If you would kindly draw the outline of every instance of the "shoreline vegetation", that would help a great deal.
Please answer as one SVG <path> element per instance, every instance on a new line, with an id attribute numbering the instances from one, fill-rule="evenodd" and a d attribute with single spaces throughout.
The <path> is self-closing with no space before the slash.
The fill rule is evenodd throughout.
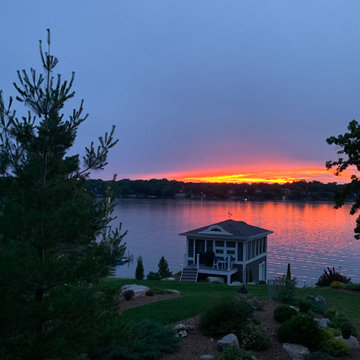
<path id="1" fill-rule="evenodd" d="M 291 183 L 279 184 L 257 183 L 250 184 L 244 183 L 237 184 L 223 183 L 193 183 L 182 182 L 174 180 L 161 179 L 141 180 L 134 180 L 124 179 L 116 181 L 106 181 L 99 179 L 88 179 L 86 182 L 86 190 L 95 194 L 99 197 L 106 197 L 110 189 L 112 194 L 115 198 L 145 198 L 176 199 L 211 200 L 256 201 L 297 201 L 312 202 L 317 201 L 334 202 L 334 198 L 336 193 L 341 191 L 344 185 L 333 182 L 325 184 L 318 181 L 307 182 L 303 180 Z M 350 202 L 355 200 L 355 195 L 350 193 L 346 201 Z"/>

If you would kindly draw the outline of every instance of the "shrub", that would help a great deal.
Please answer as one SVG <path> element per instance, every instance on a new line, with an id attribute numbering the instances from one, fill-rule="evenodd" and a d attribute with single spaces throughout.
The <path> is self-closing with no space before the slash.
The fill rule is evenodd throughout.
<path id="1" fill-rule="evenodd" d="M 244 350 L 244 349 L 233 346 L 234 347 L 223 349 L 225 350 L 221 353 L 217 354 L 214 358 L 214 360 L 252 360 L 252 353 Z"/>
<path id="2" fill-rule="evenodd" d="M 323 335 L 322 333 L 323 338 L 321 342 L 321 349 L 331 355 L 336 357 L 348 354 L 349 350 L 348 346 L 342 341 L 341 340 L 334 337 L 331 332 L 326 329 L 325 329 L 323 330 L 322 331 Z"/>
<path id="3" fill-rule="evenodd" d="M 295 316 L 297 315 L 297 311 L 289 306 L 284 305 L 280 305 L 274 310 L 274 314 L 273 315 L 275 320 L 279 322 L 280 323 L 282 323 L 288 320 L 293 316 Z"/>
<path id="4" fill-rule="evenodd" d="M 356 332 L 355 328 L 352 324 L 346 317 L 341 314 L 337 314 L 330 320 L 329 327 L 337 329 L 341 331 L 343 330 L 341 329 L 347 329 L 347 328 L 351 329 L 351 335 L 355 336 L 357 335 Z"/>
<path id="5" fill-rule="evenodd" d="M 305 360 L 336 360 L 335 358 L 327 353 L 321 352 L 322 351 L 318 351 L 310 354 Z"/>
<path id="6" fill-rule="evenodd" d="M 341 326 L 341 333 L 343 338 L 345 339 L 349 339 L 352 333 L 353 329 L 352 325 L 350 323 L 346 323 Z"/>
<path id="7" fill-rule="evenodd" d="M 158 273 L 159 273 L 161 278 L 165 278 L 171 276 L 171 272 L 169 270 L 168 264 L 164 257 L 165 256 L 162 256 L 158 264 Z"/>
<path id="8" fill-rule="evenodd" d="M 203 312 L 200 318 L 200 329 L 205 335 L 209 336 L 218 337 L 226 335 L 232 332 L 236 334 L 240 339 L 244 329 L 247 325 L 248 321 L 251 317 L 253 310 L 246 302 L 233 299 L 224 299 L 224 300 Z"/>
<path id="9" fill-rule="evenodd" d="M 133 290 L 125 290 L 127 291 L 123 292 L 124 299 L 127 300 L 131 300 L 134 296 L 135 294 Z"/>
<path id="10" fill-rule="evenodd" d="M 348 283 L 344 285 L 345 289 L 351 290 L 354 291 L 360 291 L 360 283 L 354 283 L 356 284 Z"/>
<path id="11" fill-rule="evenodd" d="M 324 273 L 320 276 L 317 283 L 315 284 L 318 286 L 330 286 L 331 282 L 336 281 L 338 281 L 345 284 L 351 282 L 351 278 L 347 278 L 347 277 L 337 272 L 336 272 L 334 266 L 333 268 L 327 267 L 327 269 L 328 270 L 324 269 Z"/>
<path id="12" fill-rule="evenodd" d="M 155 291 L 151 289 L 148 290 L 144 293 L 148 296 L 154 296 L 155 295 Z"/>
<path id="13" fill-rule="evenodd" d="M 308 312 L 311 308 L 311 304 L 310 303 L 305 301 L 301 301 L 299 304 L 299 311 L 303 313 L 304 313 Z"/>
<path id="14" fill-rule="evenodd" d="M 311 350 L 319 350 L 319 345 L 322 339 L 322 333 L 320 328 L 316 321 L 310 317 L 305 315 L 299 315 L 294 316 L 279 326 L 277 333 L 280 342 L 285 342 L 299 344 L 303 345 L 307 347 Z"/>
<path id="15" fill-rule="evenodd" d="M 251 320 L 254 325 L 261 325 L 261 324 L 260 320 L 256 317 L 252 317 Z"/>
<path id="16" fill-rule="evenodd" d="M 180 340 L 175 336 L 175 332 L 170 329 L 166 328 L 160 323 L 147 319 L 143 319 L 132 327 L 130 333 L 130 340 L 129 349 L 131 352 L 132 357 L 129 359 L 136 359 L 157 360 L 162 357 L 162 353 L 167 353 L 174 352 Z"/>
<path id="17" fill-rule="evenodd" d="M 159 273 L 157 272 L 149 272 L 147 275 L 147 280 L 161 280 L 161 277 Z"/>
<path id="18" fill-rule="evenodd" d="M 331 332 L 334 337 L 340 336 L 341 335 L 341 331 L 339 329 L 328 327 L 327 330 Z"/>
<path id="19" fill-rule="evenodd" d="M 310 305 L 311 309 L 314 313 L 320 314 L 324 314 L 327 308 L 327 306 L 325 300 L 321 296 L 317 295 L 308 295 L 306 299 L 306 303 L 307 301 Z"/>
<path id="20" fill-rule="evenodd" d="M 143 280 L 144 278 L 144 270 L 142 258 L 140 255 L 137 259 L 137 265 L 135 274 L 135 278 L 138 280 Z"/>
<path id="21" fill-rule="evenodd" d="M 333 281 L 330 283 L 330 287 L 334 289 L 338 289 L 342 287 L 341 283 L 338 281 Z"/>
<path id="22" fill-rule="evenodd" d="M 246 327 L 246 328 L 243 332 L 243 334 L 240 340 L 241 341 L 241 345 L 247 350 L 261 351 L 264 350 L 268 349 L 270 346 L 270 339 L 261 327 L 256 325 L 250 325 Z"/>
<path id="23" fill-rule="evenodd" d="M 291 279 L 287 279 L 286 276 L 282 276 L 277 278 L 274 280 L 274 294 L 273 299 L 282 303 L 292 303 L 294 299 L 296 282 L 296 278 Z"/>

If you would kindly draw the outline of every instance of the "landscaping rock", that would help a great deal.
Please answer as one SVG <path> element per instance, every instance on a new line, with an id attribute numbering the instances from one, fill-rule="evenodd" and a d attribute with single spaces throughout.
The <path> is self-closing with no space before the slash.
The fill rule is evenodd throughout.
<path id="1" fill-rule="evenodd" d="M 206 360 L 209 360 L 214 358 L 214 355 L 202 355 L 201 354 L 200 359 Z"/>
<path id="2" fill-rule="evenodd" d="M 232 282 L 230 285 L 233 286 L 240 286 L 241 284 L 241 282 L 237 281 Z"/>
<path id="3" fill-rule="evenodd" d="M 220 351 L 222 351 L 226 348 L 232 347 L 235 346 L 238 348 L 239 346 L 239 341 L 236 335 L 232 333 L 229 334 L 225 336 L 217 342 L 218 346 Z"/>
<path id="4" fill-rule="evenodd" d="M 124 285 L 121 289 L 122 293 L 126 292 L 124 291 L 132 290 L 134 293 L 134 297 L 142 297 L 146 295 L 146 291 L 150 290 L 150 288 L 146 286 L 142 285 L 132 284 L 128 284 L 130 285 Z"/>
<path id="5" fill-rule="evenodd" d="M 331 321 L 327 318 L 314 318 L 314 319 L 319 325 L 319 326 L 323 328 L 327 328 L 327 327 L 330 322 Z"/>
<path id="6" fill-rule="evenodd" d="M 181 324 L 177 324 L 174 326 L 174 330 L 178 332 L 185 330 L 188 332 L 192 332 L 194 330 L 194 326 L 192 325 L 187 325 L 183 324 L 179 323 Z"/>
<path id="7" fill-rule="evenodd" d="M 173 277 L 169 277 L 165 278 L 161 279 L 161 280 L 174 281 L 175 281 L 175 278 Z"/>
<path id="8" fill-rule="evenodd" d="M 358 340 L 353 336 L 349 336 L 351 337 L 347 339 L 342 337 L 343 336 L 339 336 L 335 338 L 337 338 L 339 339 L 347 345 L 351 349 L 356 349 L 360 347 Z"/>
<path id="9" fill-rule="evenodd" d="M 289 357 L 293 360 L 304 360 L 310 353 L 309 349 L 308 348 L 301 345 L 296 344 L 284 343 L 283 345 L 283 349 L 288 353 Z"/>
<path id="10" fill-rule="evenodd" d="M 308 298 L 309 299 L 314 301 L 318 303 L 322 303 L 322 304 L 326 305 L 326 301 L 322 296 L 318 295 L 309 295 Z"/>
<path id="11" fill-rule="evenodd" d="M 187 336 L 188 336 L 188 334 L 186 330 L 183 330 L 178 332 L 178 336 L 181 338 L 183 338 Z"/>

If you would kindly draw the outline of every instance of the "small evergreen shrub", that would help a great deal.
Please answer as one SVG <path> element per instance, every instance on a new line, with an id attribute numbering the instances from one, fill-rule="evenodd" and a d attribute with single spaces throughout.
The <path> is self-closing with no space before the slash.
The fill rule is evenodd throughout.
<path id="1" fill-rule="evenodd" d="M 349 350 L 348 346 L 343 342 L 341 340 L 334 337 L 331 332 L 326 329 L 322 329 L 322 333 L 321 349 L 331 355 L 336 357 L 348 354 Z"/>
<path id="2" fill-rule="evenodd" d="M 344 316 L 341 314 L 337 314 L 331 319 L 330 320 L 329 327 L 337 329 L 341 331 L 343 330 L 341 329 L 351 329 L 351 335 L 355 336 L 357 335 L 356 330 L 352 323 Z"/>
<path id="3" fill-rule="evenodd" d="M 327 353 L 319 351 L 317 351 L 312 353 L 304 360 L 335 360 L 337 359 Z"/>
<path id="4" fill-rule="evenodd" d="M 254 325 L 261 325 L 261 324 L 260 320 L 256 317 L 252 317 L 251 320 Z"/>
<path id="5" fill-rule="evenodd" d="M 135 274 L 135 278 L 138 280 L 143 280 L 144 278 L 144 272 L 143 261 L 141 256 L 140 255 L 137 259 L 137 265 Z"/>
<path id="6" fill-rule="evenodd" d="M 145 292 L 146 296 L 154 296 L 155 295 L 155 291 L 151 289 L 150 289 Z"/>
<path id="7" fill-rule="evenodd" d="M 274 310 L 274 314 L 273 315 L 275 320 L 279 322 L 280 323 L 282 323 L 288 320 L 292 317 L 297 315 L 298 314 L 297 311 L 289 306 L 285 305 L 280 305 Z"/>
<path id="8" fill-rule="evenodd" d="M 147 280 L 161 280 L 161 277 L 159 273 L 157 272 L 149 272 L 147 275 Z"/>
<path id="9" fill-rule="evenodd" d="M 330 331 L 333 336 L 336 337 L 341 335 L 341 331 L 339 329 L 328 327 L 327 330 Z"/>
<path id="10" fill-rule="evenodd" d="M 218 354 L 214 357 L 214 360 L 252 360 L 252 353 L 244 350 L 244 349 L 233 346 L 234 347 L 224 349 L 224 351 Z"/>
<path id="11" fill-rule="evenodd" d="M 333 281 L 330 283 L 330 287 L 333 289 L 338 289 L 342 287 L 341 283 L 338 281 Z"/>
<path id="12" fill-rule="evenodd" d="M 253 312 L 253 310 L 246 302 L 233 299 L 225 299 L 218 303 L 201 314 L 200 321 L 200 330 L 207 336 L 218 337 L 226 335 L 230 333 L 235 333 L 240 338 Z"/>
<path id="13" fill-rule="evenodd" d="M 135 294 L 133 290 L 125 290 L 127 291 L 123 292 L 124 299 L 127 300 L 131 300 L 134 296 Z"/>
<path id="14" fill-rule="evenodd" d="M 160 323 L 147 319 L 143 319 L 131 328 L 129 339 L 130 339 L 130 344 L 128 345 L 131 355 L 130 359 L 135 359 L 157 360 L 162 357 L 162 353 L 170 353 L 175 351 L 180 341 L 175 335 L 174 331 L 165 327 Z M 122 357 L 118 358 L 122 360 Z"/>
<path id="15" fill-rule="evenodd" d="M 345 289 L 355 291 L 360 291 L 360 283 L 356 283 L 352 284 L 353 283 L 349 283 L 344 285 Z"/>
<path id="16" fill-rule="evenodd" d="M 343 338 L 345 339 L 349 339 L 352 333 L 353 329 L 352 325 L 350 323 L 346 323 L 341 326 L 341 333 Z"/>
<path id="17" fill-rule="evenodd" d="M 315 313 L 320 314 L 324 314 L 327 308 L 327 306 L 325 300 L 324 301 L 320 301 L 316 300 L 320 297 L 317 295 L 308 295 L 306 299 L 306 302 L 310 304 L 311 310 L 312 311 Z"/>
<path id="18" fill-rule="evenodd" d="M 319 345 L 322 339 L 322 332 L 318 324 L 314 319 L 309 316 L 297 314 L 299 315 L 294 316 L 285 322 L 281 324 L 277 331 L 277 335 L 280 342 L 284 343 L 285 342 L 291 343 L 300 344 L 307 347 L 311 350 L 319 350 Z"/>
<path id="19" fill-rule="evenodd" d="M 264 350 L 268 349 L 270 346 L 270 340 L 268 336 L 263 329 L 259 326 L 254 325 L 250 325 L 245 328 L 245 329 L 242 336 L 239 340 L 241 341 L 241 345 L 247 350 L 261 351 Z"/>
<path id="20" fill-rule="evenodd" d="M 277 301 L 282 303 L 289 304 L 293 303 L 294 299 L 296 282 L 296 278 L 291 279 L 287 279 L 286 276 L 279 276 L 281 277 L 277 277 L 274 281 L 274 294 L 273 299 Z"/>
<path id="21" fill-rule="evenodd" d="M 320 276 L 316 285 L 321 287 L 324 286 L 330 286 L 331 282 L 336 281 L 338 281 L 345 284 L 351 282 L 351 278 L 347 278 L 347 277 L 337 272 L 336 271 L 334 267 L 333 268 L 327 267 L 327 269 L 328 270 L 324 269 L 324 273 Z"/>
<path id="22" fill-rule="evenodd" d="M 299 311 L 303 313 L 304 313 L 308 312 L 311 308 L 311 304 L 310 303 L 305 301 L 301 301 L 298 306 L 299 307 Z"/>
<path id="23" fill-rule="evenodd" d="M 159 273 L 161 278 L 165 278 L 171 276 L 171 272 L 169 270 L 168 264 L 164 257 L 165 256 L 162 256 L 158 264 L 158 273 Z"/>

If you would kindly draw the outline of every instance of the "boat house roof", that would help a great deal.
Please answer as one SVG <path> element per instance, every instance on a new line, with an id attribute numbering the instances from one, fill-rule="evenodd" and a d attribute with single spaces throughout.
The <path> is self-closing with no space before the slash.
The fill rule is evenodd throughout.
<path id="1" fill-rule="evenodd" d="M 220 238 L 238 240 L 245 240 L 258 237 L 267 235 L 273 233 L 273 231 L 250 225 L 243 221 L 227 220 L 210 225 L 209 225 L 182 233 L 178 234 L 182 236 L 202 238 L 206 238 L 208 239 L 215 238 L 219 239 Z"/>

